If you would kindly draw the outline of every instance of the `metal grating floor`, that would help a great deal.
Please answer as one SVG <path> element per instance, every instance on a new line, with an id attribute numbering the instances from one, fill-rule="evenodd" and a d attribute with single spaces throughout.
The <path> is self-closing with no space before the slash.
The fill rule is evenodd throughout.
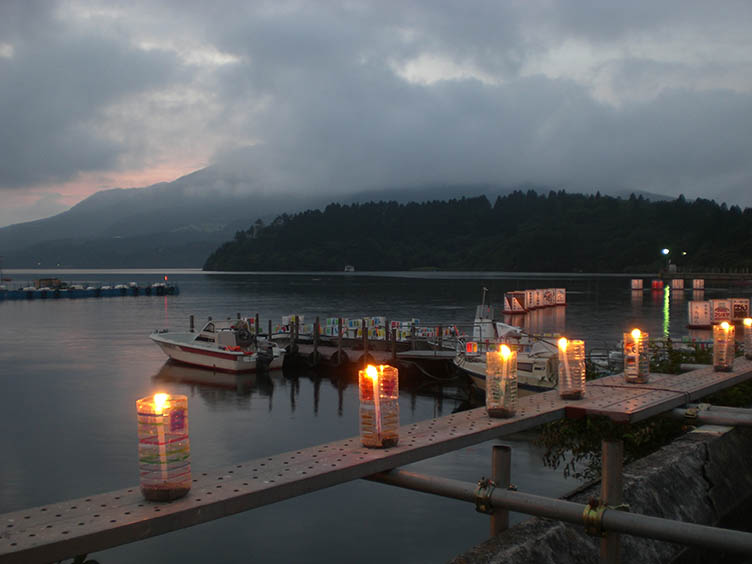
<path id="1" fill-rule="evenodd" d="M 509 419 L 493 419 L 481 408 L 405 426 L 400 429 L 400 445 L 386 450 L 362 448 L 358 437 L 281 454 L 204 472 L 194 472 L 193 488 L 185 498 L 167 503 L 146 502 L 137 487 L 0 515 L 0 563 L 50 562 L 81 554 L 86 554 L 194 525 L 332 486 L 530 428 L 565 417 L 565 412 L 606 415 L 618 421 L 636 421 L 752 377 L 752 362 L 737 360 L 735 372 L 717 373 L 704 369 L 681 375 L 655 375 L 650 384 L 637 386 L 622 383 L 620 375 L 589 382 L 585 400 L 562 401 L 555 390 L 520 398 L 517 416 Z"/>

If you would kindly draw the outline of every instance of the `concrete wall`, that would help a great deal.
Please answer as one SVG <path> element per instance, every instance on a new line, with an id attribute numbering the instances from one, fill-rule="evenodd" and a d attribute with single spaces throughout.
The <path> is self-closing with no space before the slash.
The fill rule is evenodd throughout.
<path id="1" fill-rule="evenodd" d="M 752 511 L 746 509 L 752 499 L 752 429 L 707 426 L 685 435 L 653 454 L 629 465 L 624 470 L 624 498 L 632 512 L 682 521 L 733 528 L 744 528 L 737 521 L 744 518 L 748 525 Z M 600 540 L 586 535 L 583 527 L 533 517 L 452 560 L 453 564 L 486 563 L 538 564 L 548 562 L 580 564 L 598 562 Z M 723 555 L 652 540 L 622 535 L 622 562 L 657 563 L 680 562 L 684 564 L 699 562 L 723 562 Z M 566 498 L 582 503 L 600 495 L 600 484 L 596 484 Z M 736 523 L 728 523 L 729 518 L 736 519 Z"/>

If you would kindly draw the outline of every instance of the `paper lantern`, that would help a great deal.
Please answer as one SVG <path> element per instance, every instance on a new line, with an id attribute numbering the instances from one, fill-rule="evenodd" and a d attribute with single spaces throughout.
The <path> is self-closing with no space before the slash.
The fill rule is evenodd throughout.
<path id="1" fill-rule="evenodd" d="M 515 415 L 517 406 L 517 352 L 502 344 L 499 351 L 486 352 L 486 406 L 489 417 L 511 417 Z"/>
<path id="2" fill-rule="evenodd" d="M 167 501 L 179 498 L 187 494 L 191 486 L 190 451 L 188 425 L 187 397 L 183 395 L 169 395 L 162 392 L 154 395 L 137 400 L 140 484 L 142 493 L 147 500 L 158 501 Z"/>
<path id="3" fill-rule="evenodd" d="M 399 437 L 399 402 L 398 369 L 388 365 L 373 366 L 369 364 L 366 369 L 359 371 L 360 419 L 360 432 L 362 444 L 367 447 L 384 448 L 397 445 Z"/>
<path id="4" fill-rule="evenodd" d="M 562 399 L 580 399 L 584 397 L 585 393 L 585 381 L 586 371 L 584 341 L 580 340 L 569 340 L 563 337 L 558 342 L 558 358 L 559 362 L 558 371 L 558 384 L 559 394 Z"/>
<path id="5" fill-rule="evenodd" d="M 647 383 L 649 380 L 648 333 L 642 332 L 638 329 L 634 329 L 632 332 L 623 334 L 624 377 L 627 383 Z"/>
<path id="6" fill-rule="evenodd" d="M 713 362 L 714 370 L 728 372 L 732 371 L 735 351 L 735 327 L 726 321 L 724 321 L 719 324 L 713 326 Z"/>

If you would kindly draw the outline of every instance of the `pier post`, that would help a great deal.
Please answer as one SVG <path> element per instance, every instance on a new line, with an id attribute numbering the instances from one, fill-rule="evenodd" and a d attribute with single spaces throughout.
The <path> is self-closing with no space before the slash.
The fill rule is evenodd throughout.
<path id="1" fill-rule="evenodd" d="M 195 324 L 194 319 L 194 315 L 190 315 L 189 321 L 190 331 L 190 332 L 194 332 Z"/>
<path id="2" fill-rule="evenodd" d="M 442 335 L 442 325 L 437 326 L 437 337 L 438 349 L 441 350 L 442 348 L 442 340 L 443 336 Z"/>
<path id="3" fill-rule="evenodd" d="M 337 366 L 340 366 L 342 363 L 342 351 L 343 329 L 343 325 L 342 318 L 338 316 L 338 329 L 337 352 Z"/>
<path id="4" fill-rule="evenodd" d="M 623 500 L 623 441 L 619 439 L 609 440 L 603 439 L 602 444 L 602 462 L 601 501 L 609 506 L 616 506 L 621 504 Z M 608 532 L 601 541 L 600 560 L 601 564 L 620 564 L 620 535 L 614 532 Z"/>
<path id="5" fill-rule="evenodd" d="M 318 359 L 318 354 L 319 332 L 319 322 L 320 324 L 319 316 L 316 316 L 313 329 L 313 353 L 314 359 Z"/>
<path id="6" fill-rule="evenodd" d="M 364 351 L 363 356 L 363 363 L 364 369 L 368 365 L 367 359 L 369 347 L 368 336 L 368 330 L 367 323 L 364 317 L 361 322 L 362 324 L 362 329 L 363 347 Z"/>
<path id="7" fill-rule="evenodd" d="M 270 318 L 268 321 L 268 339 L 271 340 L 272 338 L 272 322 Z"/>
<path id="8" fill-rule="evenodd" d="M 237 320 L 241 319 L 241 314 L 242 313 L 238 312 L 236 314 L 236 319 L 239 319 Z"/>
<path id="9" fill-rule="evenodd" d="M 255 318 L 255 335 L 258 336 L 260 332 L 260 318 L 258 313 L 256 313 Z"/>
<path id="10" fill-rule="evenodd" d="M 396 347 L 396 337 L 397 331 L 394 327 L 391 331 L 391 359 L 393 363 L 396 363 L 397 358 Z"/>
<path id="11" fill-rule="evenodd" d="M 506 490 L 510 488 L 511 474 L 511 447 L 502 445 L 494 445 L 492 449 L 492 459 L 491 480 L 495 483 L 497 488 Z M 506 530 L 509 525 L 509 510 L 495 507 L 490 522 L 490 536 L 495 536 Z"/>
<path id="12" fill-rule="evenodd" d="M 411 334 L 410 338 L 411 342 L 411 350 L 415 350 L 416 346 L 416 342 L 415 337 L 416 329 L 414 324 L 411 324 L 411 328 L 410 332 Z"/>

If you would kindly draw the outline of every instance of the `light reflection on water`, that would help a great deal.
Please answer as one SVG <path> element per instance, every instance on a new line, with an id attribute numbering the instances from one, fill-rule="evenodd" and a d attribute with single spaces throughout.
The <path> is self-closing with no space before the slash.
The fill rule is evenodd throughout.
<path id="1" fill-rule="evenodd" d="M 481 286 L 489 287 L 488 300 L 498 304 L 505 291 L 554 286 L 568 288 L 568 307 L 540 310 L 516 321 L 533 332 L 559 332 L 585 340 L 593 347 L 616 343 L 624 330 L 635 325 L 658 336 L 667 329 L 673 338 L 686 335 L 686 301 L 660 292 L 630 293 L 628 278 L 515 279 L 509 276 L 474 274 L 415 274 L 395 276 L 289 275 L 239 275 L 172 273 L 169 280 L 180 284 L 180 296 L 0 302 L 0 429 L 0 512 L 9 511 L 131 486 L 137 482 L 135 399 L 159 390 L 188 395 L 193 469 L 199 471 L 357 435 L 357 394 L 353 379 L 320 377 L 314 372 L 274 372 L 270 375 L 234 377 L 166 363 L 164 355 L 147 337 L 155 328 L 187 329 L 189 316 L 235 317 L 236 312 L 261 315 L 262 326 L 287 314 L 354 317 L 384 315 L 392 319 L 418 318 L 429 324 L 471 324 Z M 102 563 L 143 561 L 282 562 L 374 562 L 384 560 L 411 562 L 446 560 L 486 538 L 488 521 L 467 504 L 358 481 L 175 533 L 96 554 Z M 513 446 L 513 481 L 521 490 L 557 496 L 576 484 L 541 466 L 541 451 L 524 441 L 503 441 Z M 464 409 L 463 389 L 446 386 L 438 393 L 405 382 L 399 398 L 403 425 Z M 474 482 L 489 472 L 491 443 L 485 443 L 412 465 L 418 471 Z M 85 279 L 104 283 L 157 282 L 160 273 L 87 272 Z M 398 550 L 362 549 L 375 536 L 393 541 Z M 708 289 L 705 297 L 729 294 Z M 61 277 L 69 281 L 81 280 L 73 273 Z M 46 273 L 28 273 L 27 280 Z"/>

